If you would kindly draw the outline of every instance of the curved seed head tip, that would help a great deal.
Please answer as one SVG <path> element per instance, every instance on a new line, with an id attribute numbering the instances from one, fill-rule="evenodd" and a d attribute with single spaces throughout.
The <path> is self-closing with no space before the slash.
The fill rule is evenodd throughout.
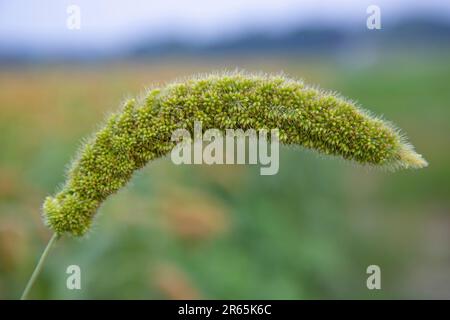
<path id="1" fill-rule="evenodd" d="M 407 168 L 411 168 L 416 169 L 423 168 L 428 166 L 428 162 L 422 157 L 422 155 L 415 152 L 412 146 L 403 144 L 398 153 L 399 157 L 399 163 L 400 161 L 402 167 Z"/>
<path id="2" fill-rule="evenodd" d="M 96 212 L 104 200 L 125 185 L 130 179 L 134 171 L 142 167 L 151 160 L 167 154 L 175 145 L 171 138 L 173 132 L 180 128 L 187 128 L 193 135 L 194 121 L 201 121 L 204 130 L 213 128 L 221 130 L 232 129 L 278 129 L 280 142 L 289 145 L 297 145 L 325 154 L 333 155 L 365 165 L 392 168 L 420 168 L 426 166 L 426 162 L 405 140 L 392 125 L 359 108 L 352 102 L 332 93 L 308 86 L 301 82 L 281 76 L 255 75 L 236 72 L 201 76 L 174 83 L 160 89 L 152 89 L 141 99 L 129 99 L 120 111 L 111 115 L 100 130 L 90 139 L 86 141 L 68 171 L 65 185 L 56 196 L 47 198 L 43 207 L 46 223 L 58 234 L 68 233 L 79 237 L 89 230 Z"/>

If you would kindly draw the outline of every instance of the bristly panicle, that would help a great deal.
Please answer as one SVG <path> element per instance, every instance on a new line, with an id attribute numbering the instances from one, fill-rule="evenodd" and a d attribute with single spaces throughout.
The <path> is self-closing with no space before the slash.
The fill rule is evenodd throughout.
<path id="1" fill-rule="evenodd" d="M 302 146 L 326 154 L 338 156 L 361 164 L 389 168 L 421 168 L 428 164 L 392 125 L 371 115 L 351 102 L 336 95 L 307 86 L 302 82 L 289 79 L 283 76 L 269 76 L 253 75 L 237 72 L 230 74 L 219 74 L 193 78 L 169 85 L 164 88 L 150 90 L 143 99 L 127 101 L 119 112 L 112 114 L 101 129 L 83 145 L 67 174 L 66 182 L 60 193 L 46 199 L 43 208 L 46 223 L 58 234 L 71 234 L 79 237 L 88 231 L 96 212 L 103 201 L 129 181 L 134 171 L 142 167 L 151 160 L 167 154 L 176 145 L 171 139 L 172 131 L 186 127 L 192 134 L 195 121 L 201 121 L 204 129 L 215 128 L 222 130 L 229 129 L 266 129 L 279 128 L 280 143 Z"/>

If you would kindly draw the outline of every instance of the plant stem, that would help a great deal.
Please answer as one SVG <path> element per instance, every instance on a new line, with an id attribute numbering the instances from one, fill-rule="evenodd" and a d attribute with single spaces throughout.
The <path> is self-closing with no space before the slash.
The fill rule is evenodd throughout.
<path id="1" fill-rule="evenodd" d="M 41 271 L 46 258 L 47 257 L 50 250 L 55 241 L 58 239 L 58 236 L 55 232 L 51 238 L 48 243 L 41 256 L 29 280 L 22 294 L 21 299 L 21 300 L 25 300 L 27 297 L 34 283 L 39 275 Z"/>

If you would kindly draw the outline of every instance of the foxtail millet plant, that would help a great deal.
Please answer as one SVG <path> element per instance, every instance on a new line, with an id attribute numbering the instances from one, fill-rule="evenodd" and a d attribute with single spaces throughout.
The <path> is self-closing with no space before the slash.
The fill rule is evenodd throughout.
<path id="1" fill-rule="evenodd" d="M 125 185 L 130 179 L 134 171 L 145 166 L 149 161 L 168 154 L 177 142 L 171 140 L 172 131 L 183 127 L 193 133 L 194 121 L 201 121 L 204 128 L 256 130 L 278 128 L 280 142 L 287 145 L 298 145 L 325 154 L 337 156 L 361 164 L 391 169 L 424 167 L 428 164 L 413 148 L 392 124 L 373 116 L 350 101 L 332 93 L 308 86 L 302 82 L 281 76 L 253 75 L 240 72 L 195 77 L 160 88 L 149 90 L 144 98 L 127 100 L 120 111 L 111 115 L 102 128 L 84 143 L 68 171 L 65 186 L 53 197 L 47 197 L 43 206 L 43 212 L 46 223 L 55 233 L 55 238 L 63 235 L 82 236 L 90 229 L 94 216 L 105 199 Z"/>

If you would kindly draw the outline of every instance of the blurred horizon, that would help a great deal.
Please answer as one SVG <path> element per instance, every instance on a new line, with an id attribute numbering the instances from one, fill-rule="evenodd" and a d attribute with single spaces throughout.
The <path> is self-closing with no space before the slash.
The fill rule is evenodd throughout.
<path id="1" fill-rule="evenodd" d="M 377 1 L 381 14 L 382 30 L 366 30 L 366 20 L 369 15 L 366 10 L 372 1 L 294 1 L 286 0 L 278 2 L 248 0 L 244 1 L 216 2 L 197 0 L 193 2 L 178 2 L 173 0 L 162 2 L 127 1 L 61 1 L 57 3 L 43 1 L 32 3 L 21 1 L 8 2 L 0 0 L 0 64 L 17 63 L 32 63 L 66 61 L 87 61 L 132 59 L 138 57 L 164 57 L 168 55 L 186 55 L 190 56 L 248 54 L 258 51 L 262 53 L 307 54 L 315 53 L 339 54 L 342 48 L 352 47 L 363 50 L 378 50 L 383 47 L 394 46 L 412 46 L 415 50 L 425 46 L 450 46 L 450 4 L 439 1 L 415 2 L 403 1 Z M 69 5 L 77 5 L 80 9 L 80 30 L 69 30 L 65 22 L 71 14 L 65 11 Z"/>

